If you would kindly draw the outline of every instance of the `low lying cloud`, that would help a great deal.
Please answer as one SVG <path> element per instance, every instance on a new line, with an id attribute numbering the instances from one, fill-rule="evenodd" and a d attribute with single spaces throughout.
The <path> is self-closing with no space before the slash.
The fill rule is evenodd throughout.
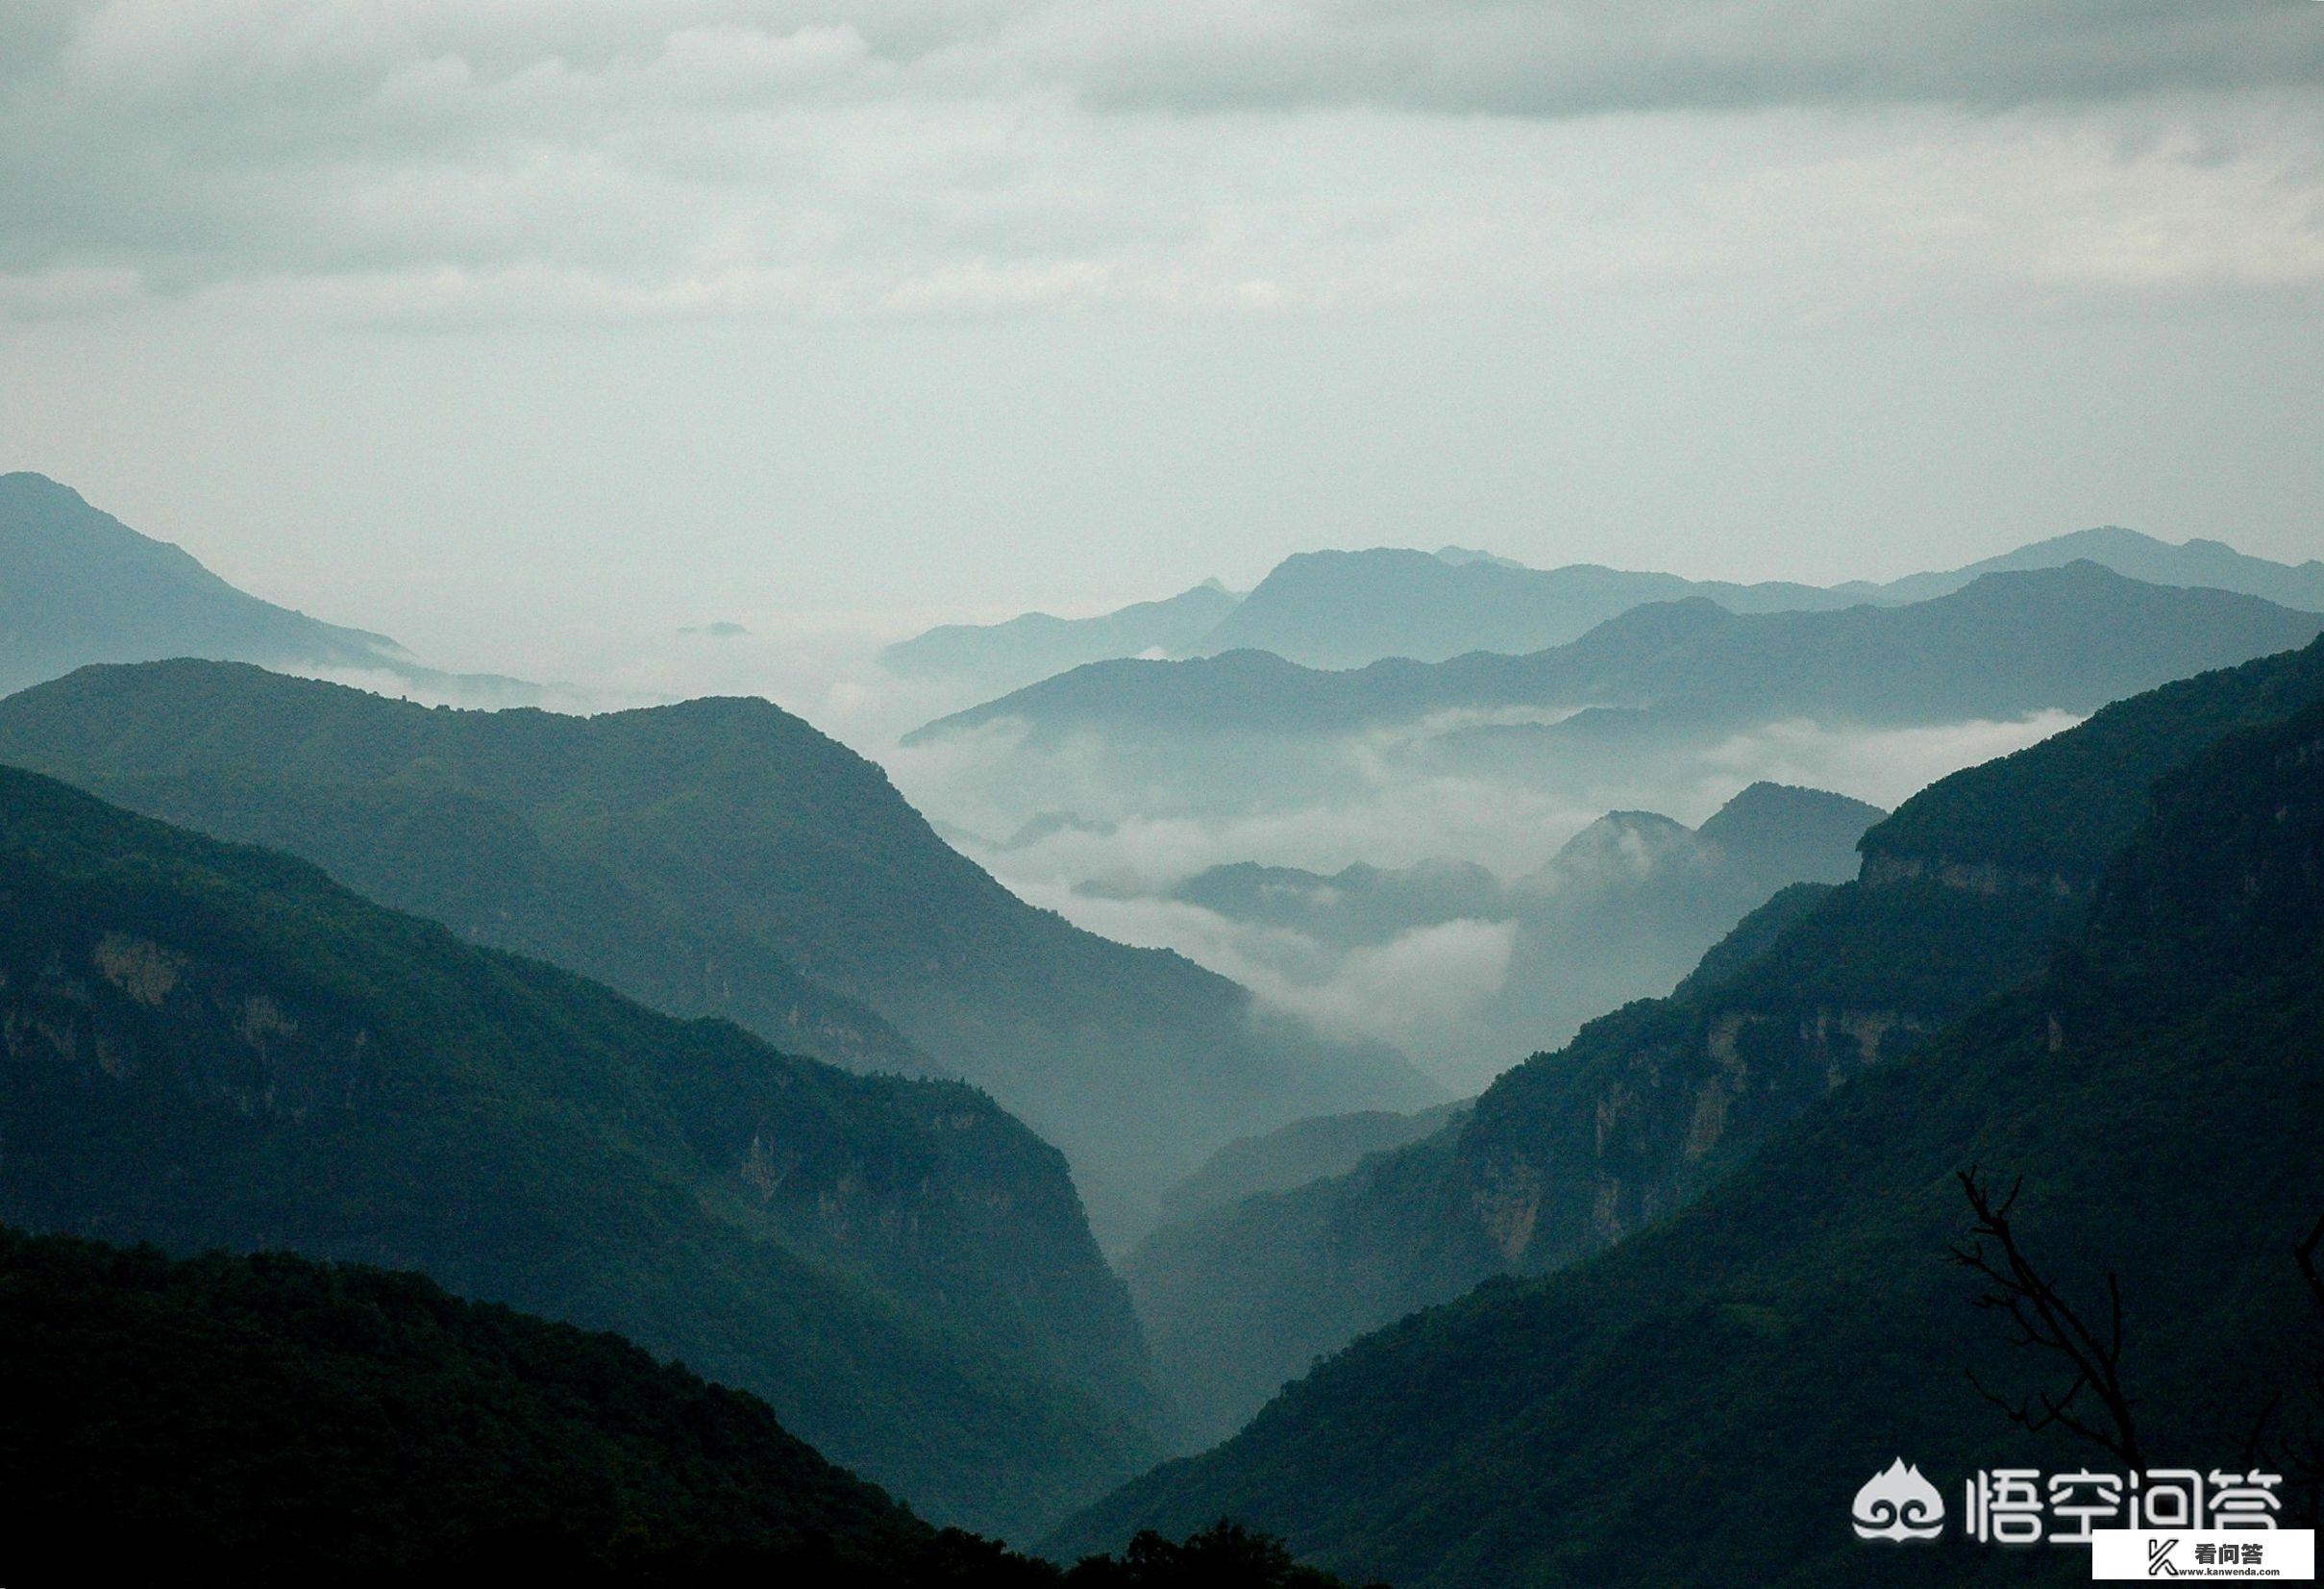
<path id="1" fill-rule="evenodd" d="M 2043 711 L 2019 720 L 1876 730 L 1794 721 L 1766 724 L 1693 749 L 1659 749 L 1629 763 L 1599 749 L 1527 763 L 1505 776 L 1446 776 L 1425 754 L 1424 731 L 1417 728 L 1224 753 L 1220 766 L 1192 760 L 1182 745 L 1169 778 L 1118 757 L 1095 734 L 1037 745 L 1006 721 L 883 757 L 901 787 L 967 853 L 1023 897 L 1106 937 L 1175 951 L 1251 988 L 1266 1003 L 1335 1034 L 1377 1037 L 1399 1045 L 1457 1086 L 1471 1086 L 1560 1033 L 1513 1029 L 1503 994 L 1519 935 L 1563 886 L 1619 886 L 1652 870 L 1659 859 L 1644 827 L 1570 864 L 1581 870 L 1510 889 L 1454 920 L 1425 920 L 1382 937 L 1337 932 L 1324 918 L 1263 910 L 1245 920 L 1173 896 L 1182 881 L 1211 867 L 1252 861 L 1328 876 L 1354 862 L 1395 869 L 1436 858 L 1475 863 L 1509 884 L 1530 878 L 1575 834 L 1611 809 L 1651 810 L 1694 827 L 1747 784 L 1764 780 L 1832 790 L 1890 807 L 1951 771 L 2019 749 L 2073 724 L 2071 714 Z M 1591 968 L 1573 996 L 1610 975 L 1598 956 L 1579 956 Z M 1533 964 L 1563 962 L 1555 943 L 1535 943 Z M 1627 985 L 1605 996 L 1617 1000 L 1664 989 Z M 1469 726 L 1451 716 L 1432 723 L 1438 732 Z"/>
<path id="2" fill-rule="evenodd" d="M 1174 900 L 1100 898 L 1050 884 L 1021 884 L 1017 890 L 1031 903 L 1052 908 L 1090 931 L 1144 947 L 1170 949 L 1249 988 L 1263 1003 L 1334 1037 L 1384 1039 L 1427 1061 L 1503 983 L 1518 930 L 1513 921 L 1463 920 L 1414 928 L 1384 943 L 1338 952 L 1298 931 L 1235 921 L 1197 906 Z M 1456 1084 L 1474 1081 L 1463 1074 Z"/>
<path id="3" fill-rule="evenodd" d="M 2018 719 L 1870 731 L 1837 728 L 1800 719 L 1775 723 L 1734 735 L 1706 753 L 1703 760 L 1719 787 L 1738 776 L 1825 788 L 1892 809 L 1920 788 L 1952 772 L 2018 751 L 2075 725 L 2081 718 L 2062 710 L 2043 710 Z"/>
<path id="4" fill-rule="evenodd" d="M 762 696 L 872 759 L 887 758 L 901 733 L 920 723 L 973 703 L 968 688 L 948 681 L 901 679 L 878 664 L 878 650 L 919 615 L 869 621 L 853 614 L 789 614 L 742 609 L 706 615 L 701 623 L 615 626 L 552 620 L 536 632 L 513 621 L 493 631 L 484 654 L 448 657 L 434 646 L 421 646 L 425 660 L 444 667 L 416 676 L 382 668 L 307 668 L 306 675 L 423 704 L 480 709 L 524 705 L 581 715 L 663 705 L 707 696 Z"/>

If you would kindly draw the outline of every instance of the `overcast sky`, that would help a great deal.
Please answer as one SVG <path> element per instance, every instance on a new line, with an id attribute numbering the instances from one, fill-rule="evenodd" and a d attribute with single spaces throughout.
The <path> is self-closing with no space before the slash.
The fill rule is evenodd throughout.
<path id="1" fill-rule="evenodd" d="M 39 469 L 258 591 L 471 664 L 521 665 L 524 641 L 553 626 L 854 613 L 881 622 L 1113 604 L 1218 576 L 1246 584 L 1292 550 L 1459 541 L 1542 563 L 1585 559 L 1739 578 L 1891 576 L 2104 521 L 2293 559 L 2324 552 L 2324 6 L 2306 0 L 1862 3 L 1858 0 L 9 0 L 0 7 L 0 467 Z"/>

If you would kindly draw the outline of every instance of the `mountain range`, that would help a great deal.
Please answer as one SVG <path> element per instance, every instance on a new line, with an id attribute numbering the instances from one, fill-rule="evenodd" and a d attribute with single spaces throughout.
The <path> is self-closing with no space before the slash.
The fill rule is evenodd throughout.
<path id="1" fill-rule="evenodd" d="M 473 940 L 544 956 L 680 1014 L 725 1014 L 773 1041 L 850 1063 L 936 1071 L 975 1081 L 1066 1152 L 1101 1234 L 1118 1242 L 1150 1226 L 1159 1191 L 1230 1138 L 1320 1111 L 1428 1105 L 1442 1093 L 1388 1049 L 1323 1040 L 1255 1006 L 1247 991 L 1173 955 L 1112 944 L 1026 905 L 934 834 L 876 766 L 761 699 L 717 699 L 587 717 L 433 708 L 238 664 L 185 661 L 87 669 L 0 702 L 0 758 L 71 781 L 130 807 L 223 837 L 288 849 L 391 906 L 437 917 Z"/>
<path id="2" fill-rule="evenodd" d="M 1501 1076 L 1456 1125 L 1305 1186 L 1251 1197 L 1154 1232 L 1124 1263 L 1154 1353 L 1198 1428 L 1233 1428 L 1319 1353 L 1500 1273 L 1542 1274 L 1570 1264 L 1670 1216 L 1844 1081 L 1916 1048 L 1979 1004 L 2038 975 L 2052 945 L 2083 923 L 2105 861 L 2138 828 L 2149 786 L 2223 736 L 2324 701 L 2324 642 L 2129 699 L 2026 751 L 1943 779 L 1864 835 L 1861 878 L 1838 887 L 1795 885 L 1748 915 L 1670 997 L 1629 1005 L 1588 1024 L 1563 1051 L 1537 1055 Z"/>
<path id="3" fill-rule="evenodd" d="M 1476 651 L 1523 654 L 1562 645 L 1639 605 L 1701 597 L 1736 613 L 1831 609 L 1859 604 L 1902 605 L 1952 593 L 1987 573 L 2049 568 L 2087 559 L 2148 583 L 2229 589 L 2310 611 L 2324 611 L 2324 560 L 2289 565 L 2245 555 L 2214 539 L 2173 544 L 2126 528 L 2101 527 L 2051 537 L 1957 569 L 1823 587 L 1789 582 L 1737 583 L 1582 564 L 1542 570 L 1469 549 L 1322 551 L 1288 557 L 1240 601 L 1212 583 L 1174 598 L 1077 621 L 1032 614 L 993 626 L 947 626 L 890 648 L 884 657 L 898 672 L 952 674 L 1002 691 L 1087 662 L 1152 655 L 1183 658 L 1245 649 L 1265 651 L 1313 668 L 1347 670 L 1393 657 L 1438 662 Z"/>
<path id="4" fill-rule="evenodd" d="M 1499 1083 L 1454 1132 L 1367 1164 L 1377 1186 L 1401 1179 L 1519 1273 L 1378 1329 L 1312 1369 L 1223 1447 L 1141 1478 L 1061 1531 L 1057 1549 L 1231 1509 L 1323 1562 L 1418 1586 L 2087 1582 L 2083 1551 L 1974 1542 L 1959 1510 L 1937 1547 L 1861 1542 L 1846 1526 L 1851 1496 L 1903 1454 L 1955 1502 L 1981 1469 L 2122 1472 L 2122 1456 L 2041 1423 L 2035 1394 L 2064 1395 L 2072 1373 L 1975 1304 L 1990 1281 L 1947 1257 L 1978 1238 L 1960 1177 L 2002 1199 L 2031 1275 L 2108 1338 L 2109 1294 L 2120 1297 L 2119 1357 L 2143 1462 L 2202 1472 L 2299 1471 L 2296 1442 L 2318 1355 L 2318 1311 L 2292 1253 L 2324 1209 L 2324 645 L 2131 699 L 2039 747 L 1939 783 L 1867 836 L 1863 881 L 1820 893 L 1661 1006 L 1620 1012 Z M 2130 1428 L 2090 1401 L 2072 1405 L 2118 1444 Z"/>
<path id="5" fill-rule="evenodd" d="M 2079 713 L 2186 674 L 2304 643 L 2324 629 L 2324 618 L 2237 593 L 2147 584 L 2080 560 L 2056 569 L 1984 575 L 1957 592 L 1903 607 L 1736 614 L 1701 598 L 1634 608 L 1569 644 L 1522 656 L 1475 654 L 1434 664 L 1391 659 L 1350 671 L 1312 670 L 1257 650 L 1189 661 L 1116 661 L 1092 664 L 914 731 L 904 743 L 924 743 L 1002 719 L 1025 723 L 1038 742 L 1090 731 L 1129 745 L 1210 738 L 1315 736 L 1465 710 L 1579 713 L 1546 732 L 1595 732 L 1609 710 L 1677 730 L 1714 730 L 1795 716 L 1880 725 L 2008 718 L 2047 708 Z"/>
<path id="6" fill-rule="evenodd" d="M 1418 1588 L 2081 1581 L 2081 1552 L 1985 1546 L 1865 1543 L 1845 1525 L 1860 1485 L 1913 1462 L 1949 1502 L 1981 1468 L 2282 1467 L 2287 1521 L 2307 1519 L 2324 1483 L 2324 1292 L 2292 1247 L 2324 1209 L 2324 570 L 2103 528 L 1881 585 L 1722 584 L 1584 566 L 1541 571 L 1462 547 L 1294 557 L 1243 598 L 1215 583 L 1101 617 L 949 627 L 889 649 L 891 672 L 984 685 L 995 698 L 909 736 L 952 772 L 962 843 L 1081 921 L 1199 923 L 1288 1007 L 1298 977 L 1248 952 L 1273 941 L 1345 1030 L 1385 999 L 1497 1079 L 1455 1103 L 1387 1045 L 1326 1037 L 1184 957 L 1107 941 L 1024 901 L 938 834 L 876 766 L 764 700 L 713 698 L 594 716 L 424 707 L 297 674 L 518 704 L 533 686 L 433 673 L 390 640 L 260 602 L 37 475 L 0 476 L 0 1566 L 250 1582 L 539 1573 L 584 1581 L 1334 1589 L 1326 1569 Z M 2065 1390 L 2053 1357 L 1995 1328 L 1965 1191 L 1995 1190 L 2054 1295 L 2114 1326 L 2127 1400 Z M 1798 785 L 1776 740 L 1987 744 L 1986 729 L 2051 736 L 1879 808 Z M 1462 853 L 1520 847 L 1523 863 L 1367 865 L 1444 807 Z M 1331 855 L 1315 868 L 1230 863 L 1167 882 L 1175 857 Z M 2063 1390 L 2080 1421 L 2029 1413 Z"/>
<path id="7" fill-rule="evenodd" d="M 0 1220 L 25 1228 L 185 1251 L 271 1249 L 421 1270 L 456 1292 L 631 1336 L 650 1350 L 763 1397 L 819 1451 L 898 1490 L 930 1517 L 1021 1537 L 1150 1452 L 1159 1411 L 1130 1303 L 1092 1240 L 1062 1155 L 975 1090 L 956 1082 L 859 1076 L 778 1052 L 725 1021 L 678 1022 L 547 964 L 488 950 L 358 897 L 303 861 L 167 827 L 36 774 L 0 768 Z"/>

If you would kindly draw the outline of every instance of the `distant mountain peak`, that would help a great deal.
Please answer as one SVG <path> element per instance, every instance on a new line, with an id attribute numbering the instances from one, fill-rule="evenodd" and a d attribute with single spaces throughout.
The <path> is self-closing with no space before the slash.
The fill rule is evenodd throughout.
<path id="1" fill-rule="evenodd" d="M 1457 567 L 1478 564 L 1508 570 L 1528 570 L 1527 564 L 1481 550 L 1462 547 L 1448 544 L 1438 549 L 1434 555 L 1439 560 Z"/>
<path id="2" fill-rule="evenodd" d="M 1543 873 L 1552 875 L 1577 867 L 1595 867 L 1613 863 L 1649 867 L 1665 857 L 1692 848 L 1696 836 L 1694 831 L 1672 818 L 1650 810 L 1612 810 L 1590 823 L 1561 847 Z"/>
<path id="3" fill-rule="evenodd" d="M 1742 790 L 1703 823 L 1696 832 L 1705 841 L 1740 849 L 1771 850 L 1803 845 L 1824 847 L 1836 844 L 1851 851 L 1864 832 L 1888 815 L 1881 807 L 1831 791 L 1760 781 Z"/>
<path id="4" fill-rule="evenodd" d="M 285 670 L 385 673 L 421 687 L 505 701 L 538 697 L 538 687 L 511 680 L 450 675 L 419 666 L 396 641 L 376 633 L 329 624 L 234 587 L 182 547 L 145 535 L 89 503 L 77 489 L 40 474 L 19 471 L 0 476 L 0 695 L 60 677 L 90 663 L 149 661 L 183 657 L 252 662 Z"/>

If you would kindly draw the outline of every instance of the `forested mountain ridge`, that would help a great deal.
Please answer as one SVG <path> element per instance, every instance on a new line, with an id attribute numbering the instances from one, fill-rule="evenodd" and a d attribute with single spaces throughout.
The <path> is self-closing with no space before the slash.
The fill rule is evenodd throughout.
<path id="1" fill-rule="evenodd" d="M 1307 1187 L 1262 1195 L 1156 1232 L 1124 1262 L 1153 1348 L 1201 1428 L 1230 1428 L 1316 1355 L 1419 1306 L 1446 1301 L 1495 1273 L 1545 1273 L 1600 1249 L 1679 1209 L 1838 1084 L 1916 1046 L 1987 998 L 2038 975 L 2053 944 L 2083 922 L 2100 868 L 2144 815 L 2145 789 L 2221 736 L 2324 700 L 2324 641 L 2126 700 L 2034 748 L 1940 781 L 1865 834 L 1863 878 L 1828 891 L 1780 895 L 1705 959 L 1718 975 L 1691 977 L 1670 998 L 1637 1002 L 1589 1024 L 1563 1052 L 1536 1056 L 1500 1077 L 1458 1126 Z"/>
<path id="2" fill-rule="evenodd" d="M 1701 1202 L 1594 1259 L 1543 1279 L 1496 1281 L 1357 1342 L 1291 1388 L 1225 1447 L 1149 1475 L 1063 1531 L 1060 1547 L 1227 1506 L 1328 1563 L 1422 1586 L 1570 1586 L 2088 1581 L 2084 1552 L 2055 1546 L 2012 1550 L 1967 1540 L 1957 1510 L 1941 1544 L 1903 1552 L 1858 1541 L 1843 1525 L 1854 1489 L 1902 1453 L 1954 1499 L 1975 1469 L 2121 1467 L 2062 1428 L 2027 1433 L 1983 1401 L 1964 1370 L 2008 1396 L 2064 1389 L 2068 1370 L 2017 1345 L 1975 1301 L 1984 1282 L 1945 1257 L 1972 1225 L 1955 1173 L 1977 1167 L 2017 1194 L 2015 1237 L 2069 1301 L 2103 1321 L 2111 1274 L 2124 1298 L 2123 1372 L 2146 1458 L 2159 1466 L 2243 1472 L 2262 1408 L 2295 1419 L 2321 1343 L 2290 1250 L 2324 1208 L 2324 706 L 2312 704 L 2273 725 L 2232 729 L 2150 781 L 2151 806 L 2086 893 L 2085 916 L 2037 981 L 1992 999 L 1906 1055 L 1819 1097 Z M 2195 683 L 2204 719 L 2231 696 L 2253 708 L 2319 667 L 2313 653 Z M 2152 728 L 2174 714 L 2149 699 L 2114 709 Z"/>
<path id="3" fill-rule="evenodd" d="M 625 1341 L 453 1297 L 420 1276 L 318 1263 L 283 1254 L 185 1259 L 0 1229 L 0 1572 L 24 1584 L 82 1581 L 382 1581 L 398 1575 L 496 1571 L 640 1577 L 746 1567 L 828 1573 L 835 1583 L 910 1584 L 918 1558 L 936 1554 L 935 1531 L 783 1430 L 764 1403 L 660 1364 Z"/>
<path id="4" fill-rule="evenodd" d="M 676 1022 L 554 967 L 464 944 L 444 929 L 371 906 L 304 862 L 168 828 L 32 773 L 0 768 L 0 1087 L 9 1137 L 0 1164 L 0 1218 L 26 1227 L 184 1249 L 273 1247 L 424 1270 L 455 1290 L 623 1333 L 770 1400 L 793 1430 L 941 1519 L 1019 1533 L 1139 1461 L 1154 1413 L 1136 1321 L 1090 1236 L 1061 1155 L 978 1093 L 957 1083 L 859 1076 L 780 1054 L 723 1021 Z"/>
<path id="5" fill-rule="evenodd" d="M 939 1531 L 785 1431 L 765 1403 L 656 1360 L 623 1339 L 451 1296 L 423 1276 L 269 1253 L 184 1258 L 0 1229 L 0 1575 L 28 1587 L 103 1581 L 228 1586 L 553 1581 L 591 1585 L 801 1584 L 816 1589 L 1340 1589 L 1338 1578 L 1292 1564 L 1277 1543 L 1224 1524 L 1174 1544 L 1153 1537 L 1065 1569 L 955 1530 Z"/>
<path id="6" fill-rule="evenodd" d="M 2139 583 L 2085 560 L 2055 569 L 1990 574 L 1950 594 L 1898 608 L 1865 604 L 1829 610 L 1734 614 L 1702 598 L 1633 608 L 1567 644 L 1523 656 L 1475 654 L 1430 664 L 1392 658 L 1344 673 L 1303 668 L 1270 655 L 1244 651 L 1193 661 L 1117 661 L 1092 664 L 915 730 L 908 745 L 1001 719 L 1023 720 L 1038 738 L 1095 729 L 1128 743 L 1252 734 L 1314 735 L 1415 720 L 1453 708 L 1621 709 L 1657 713 L 1691 729 L 1794 716 L 1886 725 L 2009 718 L 2047 708 L 2079 713 L 2172 679 L 2308 642 L 2324 627 L 2324 618 L 2237 593 Z"/>
<path id="7" fill-rule="evenodd" d="M 1095 1220 L 1118 1232 L 1139 1229 L 1160 1188 L 1231 1136 L 1328 1108 L 1433 1103 L 1433 1087 L 1389 1050 L 1320 1040 L 1258 1011 L 1245 989 L 1171 954 L 1118 946 L 1026 905 L 938 837 L 874 765 L 761 699 L 714 699 L 590 717 L 435 709 L 234 664 L 176 662 L 88 670 L 0 702 L 0 756 L 230 838 L 267 838 L 360 878 L 394 900 L 609 975 L 636 995 L 733 1015 L 780 1044 L 792 1036 L 799 979 L 753 982 L 760 967 L 785 968 L 863 1006 L 905 1037 L 936 1068 L 976 1081 L 1068 1153 Z M 598 908 L 608 882 L 652 921 L 681 928 L 674 961 L 606 928 Z M 475 832 L 515 832 L 503 853 L 526 855 L 536 841 L 557 870 L 531 896 L 532 874 L 511 867 L 507 883 L 480 864 Z M 397 831 L 367 816 L 379 803 L 404 812 L 440 803 L 476 820 Z M 689 981 L 685 955 L 710 954 L 718 975 Z M 821 1020 L 849 1027 L 848 1006 L 826 1006 Z M 483 893 L 465 915 L 444 906 Z"/>
<path id="8" fill-rule="evenodd" d="M 341 779 L 316 769 L 278 769 L 230 754 L 209 762 L 194 758 L 151 774 L 98 772 L 78 736 L 77 711 L 110 711 L 119 697 L 66 680 L 0 704 L 0 756 L 65 777 L 148 815 L 227 838 L 299 854 L 369 899 L 444 923 L 470 941 L 552 961 L 681 1017 L 712 1015 L 732 1019 L 788 1049 L 855 1068 L 926 1073 L 927 1058 L 872 1008 L 803 975 L 779 953 L 756 937 L 690 922 L 590 858 L 546 837 L 517 803 L 429 775 L 353 768 Z M 161 677 L 179 684 L 199 674 L 202 664 L 153 664 Z M 277 687 L 256 670 L 244 680 L 257 692 Z"/>

